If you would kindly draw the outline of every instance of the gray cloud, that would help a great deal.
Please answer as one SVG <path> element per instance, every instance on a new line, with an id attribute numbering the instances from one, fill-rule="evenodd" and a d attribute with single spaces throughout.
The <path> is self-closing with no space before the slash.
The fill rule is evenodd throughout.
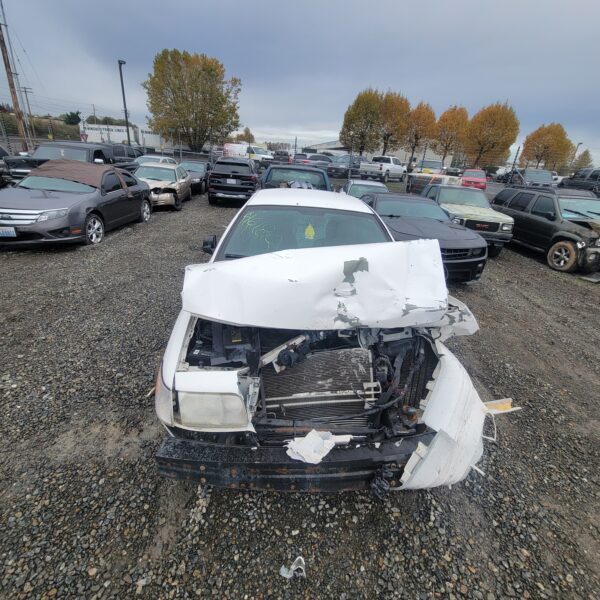
<path id="1" fill-rule="evenodd" d="M 261 134 L 281 138 L 303 136 L 305 140 L 336 137 L 345 109 L 358 91 L 368 86 L 401 91 L 414 103 L 422 99 L 431 103 L 438 114 L 451 104 L 464 104 L 471 114 L 488 102 L 507 100 L 515 109 L 521 122 L 521 138 L 542 123 L 562 121 L 573 140 L 591 148 L 600 162 L 600 105 L 598 101 L 600 86 L 595 58 L 600 54 L 600 38 L 597 34 L 600 6 L 591 2 L 548 0 L 542 4 L 510 0 L 500 3 L 460 0 L 451 3 L 440 0 L 411 4 L 389 0 L 373 3 L 351 0 L 306 0 L 294 4 L 277 0 L 142 1 L 105 0 L 100 3 L 61 0 L 60 4 L 38 0 L 5 0 L 8 23 L 27 51 L 26 56 L 14 34 L 13 44 L 20 57 L 25 83 L 34 88 L 33 104 L 41 110 L 80 109 L 88 115 L 93 101 L 101 113 L 122 114 L 116 59 L 125 58 L 126 89 L 131 112 L 136 122 L 142 122 L 146 113 L 144 92 L 140 85 L 151 69 L 153 56 L 163 48 L 175 47 L 219 57 L 229 74 L 241 77 L 243 85 L 240 108 L 242 122 Z M 8 97 L 5 81 L 0 86 L 0 95 Z"/>

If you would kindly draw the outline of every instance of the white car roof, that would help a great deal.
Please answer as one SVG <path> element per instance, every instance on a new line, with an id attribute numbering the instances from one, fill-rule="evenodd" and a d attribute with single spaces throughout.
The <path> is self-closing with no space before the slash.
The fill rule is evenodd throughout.
<path id="1" fill-rule="evenodd" d="M 387 188 L 387 187 L 384 183 L 377 181 L 370 180 L 366 180 L 358 179 L 360 180 L 352 179 L 349 182 L 350 185 L 366 185 L 370 186 Z"/>
<path id="2" fill-rule="evenodd" d="M 246 205 L 301 206 L 318 208 L 322 207 L 331 209 L 344 210 L 362 213 L 373 213 L 372 209 L 359 199 L 343 193 L 330 192 L 326 191 L 288 188 L 274 188 L 270 189 L 259 190 L 247 201 Z"/>
<path id="3" fill-rule="evenodd" d="M 151 161 L 147 161 L 149 162 L 143 162 L 138 166 L 151 166 L 155 168 L 169 169 L 172 170 L 176 169 L 179 165 L 171 163 Z"/>

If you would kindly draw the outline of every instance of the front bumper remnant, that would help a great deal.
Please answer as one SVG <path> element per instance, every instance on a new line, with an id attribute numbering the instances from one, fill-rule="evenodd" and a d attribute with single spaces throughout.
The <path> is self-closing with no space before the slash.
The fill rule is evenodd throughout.
<path id="1" fill-rule="evenodd" d="M 385 442 L 347 447 L 335 447 L 316 465 L 294 460 L 287 456 L 285 447 L 228 446 L 178 438 L 167 438 L 157 452 L 156 457 L 159 473 L 164 476 L 177 479 L 198 481 L 213 486 L 240 489 L 315 492 L 331 492 L 369 489 L 374 478 L 379 477 L 384 466 L 390 489 L 399 488 L 404 467 L 419 444 L 429 445 L 437 432 L 429 430 L 421 434 Z"/>

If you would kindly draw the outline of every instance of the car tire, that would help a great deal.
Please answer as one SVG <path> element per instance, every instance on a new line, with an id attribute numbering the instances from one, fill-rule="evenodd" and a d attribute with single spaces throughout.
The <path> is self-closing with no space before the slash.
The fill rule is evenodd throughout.
<path id="1" fill-rule="evenodd" d="M 386 171 L 382 178 L 382 182 L 384 183 L 388 183 L 389 179 L 389 173 L 387 172 Z"/>
<path id="2" fill-rule="evenodd" d="M 151 202 L 147 199 L 143 199 L 140 209 L 140 213 L 137 220 L 138 223 L 142 223 L 150 221 L 152 211 Z"/>
<path id="3" fill-rule="evenodd" d="M 173 210 L 178 212 L 182 210 L 183 204 L 183 202 L 181 198 L 176 194 L 174 194 L 175 197 L 175 201 L 173 206 Z"/>
<path id="4" fill-rule="evenodd" d="M 188 193 L 184 201 L 189 201 L 191 200 L 193 195 L 192 192 L 191 185 L 188 191 L 188 192 Z"/>
<path id="5" fill-rule="evenodd" d="M 86 216 L 84 224 L 85 245 L 98 245 L 104 238 L 104 222 L 98 213 L 91 213 Z"/>
<path id="6" fill-rule="evenodd" d="M 208 194 L 208 200 L 209 204 L 213 206 L 217 206 L 219 203 L 218 199 L 212 195 L 210 194 Z"/>
<path id="7" fill-rule="evenodd" d="M 551 246 L 547 253 L 547 264 L 553 269 L 558 271 L 570 273 L 574 271 L 577 267 L 578 261 L 578 257 L 576 245 L 573 242 L 565 240 L 560 240 Z"/>
<path id="8" fill-rule="evenodd" d="M 488 246 L 488 257 L 491 258 L 496 258 L 501 254 L 503 247 L 502 245 L 492 245 Z"/>

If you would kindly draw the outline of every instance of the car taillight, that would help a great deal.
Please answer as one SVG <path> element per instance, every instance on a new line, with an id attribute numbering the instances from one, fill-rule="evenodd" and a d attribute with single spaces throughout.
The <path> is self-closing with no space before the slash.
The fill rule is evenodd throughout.
<path id="1" fill-rule="evenodd" d="M 383 169 L 383 163 L 380 163 L 380 171 L 384 170 Z"/>

